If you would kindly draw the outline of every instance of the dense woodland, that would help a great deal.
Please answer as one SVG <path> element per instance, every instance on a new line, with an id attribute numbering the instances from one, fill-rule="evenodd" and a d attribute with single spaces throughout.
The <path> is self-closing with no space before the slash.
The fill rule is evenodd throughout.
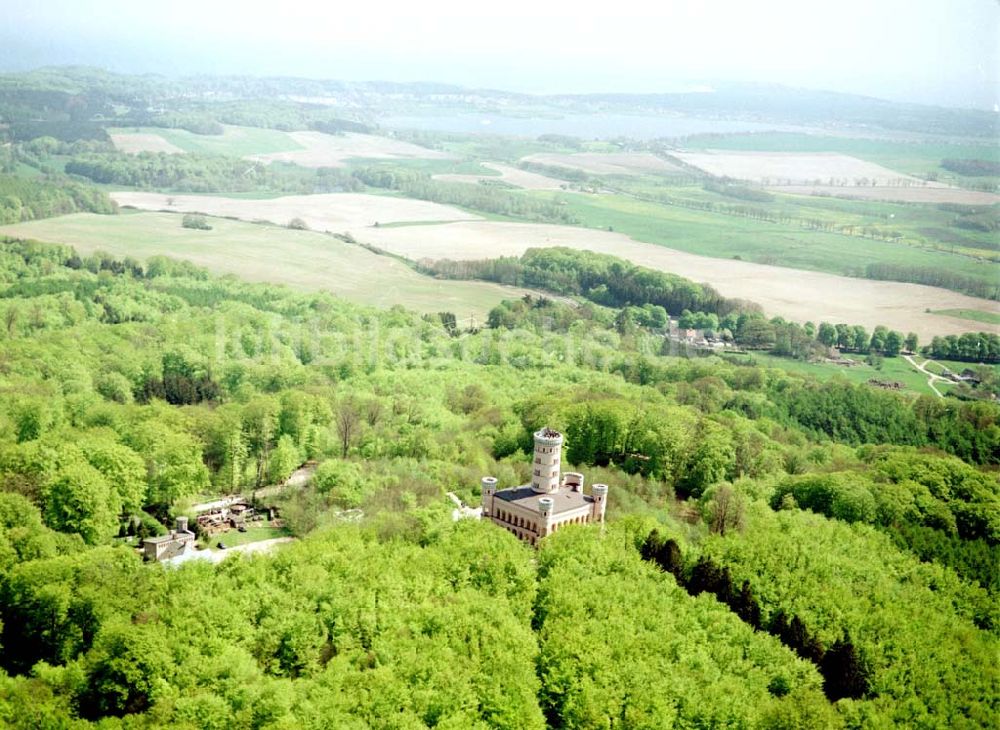
<path id="1" fill-rule="evenodd" d="M 62 178 L 44 179 L 27 179 L 10 175 L 0 174 L 0 224 L 13 223 L 79 212 L 91 212 L 109 214 L 116 211 L 116 207 L 106 194 L 98 190 Z"/>
<path id="2" fill-rule="evenodd" d="M 1000 463 L 1000 407 L 915 398 L 835 381 L 823 384 L 775 370 L 658 355 L 660 337 L 647 328 L 623 326 L 622 309 L 518 300 L 516 323 L 467 334 L 443 325 L 442 318 L 351 306 L 332 297 L 213 277 L 191 265 L 160 258 L 145 262 L 79 256 L 67 248 L 7 241 L 0 256 L 0 490 L 0 723 L 13 727 L 70 727 L 103 720 L 102 727 L 319 727 L 393 724 L 400 727 L 746 727 L 989 726 L 998 713 L 996 570 L 1000 501 L 994 464 Z M 138 523 L 159 531 L 198 497 L 278 482 L 308 458 L 321 462 L 312 484 L 284 496 L 280 510 L 299 541 L 274 555 L 170 567 L 143 563 L 122 536 Z M 514 485 L 529 477 L 531 433 L 542 423 L 566 432 L 565 462 L 612 486 L 608 526 L 570 527 L 533 549 L 487 523 L 451 521 L 446 489 L 475 505 L 482 473 Z M 363 511 L 361 525 L 341 521 L 345 508 Z"/>
<path id="3" fill-rule="evenodd" d="M 16 728 L 669 728 L 994 727 L 1000 714 L 1000 571 L 1000 408 L 985 387 L 967 400 L 919 397 L 720 359 L 674 357 L 669 322 L 745 348 L 803 360 L 839 351 L 876 360 L 921 350 L 939 359 L 997 362 L 1000 338 L 988 332 L 918 342 L 914 334 L 842 323 L 790 323 L 696 283 L 605 255 L 555 248 L 482 262 L 421 261 L 416 268 L 438 277 L 475 278 L 547 291 L 500 303 L 481 329 L 462 331 L 453 312 L 427 315 L 354 306 L 334 297 L 215 276 L 185 261 L 80 255 L 68 247 L 5 239 L 0 246 L 0 710 L 0 726 Z M 219 135 L 226 124 L 335 134 L 373 131 L 367 119 L 291 98 L 339 96 L 349 108 L 404 112 L 441 102 L 451 110 L 462 90 L 444 85 L 359 84 L 293 79 L 127 77 L 89 69 L 47 69 L 1 77 L 0 224 L 76 212 L 115 213 L 100 184 L 169 192 L 306 193 L 378 189 L 518 220 L 577 223 L 561 200 L 487 185 L 448 184 L 401 163 L 371 162 L 352 170 L 259 164 L 226 155 L 121 154 L 108 141 L 105 126 L 153 126 Z M 544 424 L 565 432 L 564 465 L 611 486 L 606 526 L 570 526 L 532 548 L 486 522 L 453 520 L 447 490 L 475 506 L 480 476 L 493 473 L 505 487 L 529 480 L 531 433 Z M 198 501 L 281 483 L 307 460 L 318 465 L 310 481 L 275 498 L 293 542 L 270 554 L 170 565 L 142 562 L 135 539 L 163 533 Z M 818 94 L 800 98 L 798 121 L 836 114 L 859 123 L 993 135 L 996 121 L 985 115 Z M 702 111 L 715 103 L 765 104 L 762 96 L 730 88 L 713 95 L 551 97 L 561 110 Z M 770 193 L 700 175 L 683 181 L 732 201 L 660 201 L 768 221 Z M 994 283 L 921 267 L 871 263 L 860 275 L 932 284 L 997 298 Z M 996 229 L 996 208 L 951 206 L 952 226 L 987 233 Z M 470 108 L 538 103 L 535 98 L 484 91 Z M 948 159 L 941 166 L 963 175 L 994 175 L 989 161 Z M 582 171 L 523 165 L 591 189 L 603 184 Z M 563 151 L 584 149 L 575 138 L 547 134 L 537 141 Z M 435 144 L 442 135 L 416 132 L 398 138 Z M 182 225 L 211 226 L 193 214 Z"/>
<path id="4" fill-rule="evenodd" d="M 736 312 L 759 312 L 760 307 L 750 302 L 724 298 L 710 286 L 697 283 L 676 275 L 635 265 L 625 260 L 609 255 L 560 247 L 531 249 L 520 257 L 503 257 L 477 261 L 422 260 L 417 264 L 421 270 L 432 275 L 453 278 L 475 278 L 509 285 L 533 287 L 564 295 L 577 295 L 598 304 L 615 307 L 650 305 L 663 308 L 669 315 L 678 316 L 683 310 L 706 311 L 721 317 Z"/>

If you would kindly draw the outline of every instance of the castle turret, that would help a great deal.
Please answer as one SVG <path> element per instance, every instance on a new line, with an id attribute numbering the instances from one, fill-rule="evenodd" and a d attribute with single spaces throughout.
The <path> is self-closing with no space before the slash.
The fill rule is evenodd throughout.
<path id="1" fill-rule="evenodd" d="M 487 517 L 493 515 L 493 502 L 496 491 L 497 483 L 497 478 L 490 476 L 484 476 L 481 481 L 481 496 L 482 516 Z"/>
<path id="2" fill-rule="evenodd" d="M 603 523 L 605 516 L 608 485 L 595 483 L 592 487 L 592 492 L 593 504 L 591 521 L 596 522 Z"/>
<path id="3" fill-rule="evenodd" d="M 538 500 L 539 518 L 538 531 L 540 536 L 546 536 L 550 534 L 552 530 L 552 521 L 554 501 L 551 497 L 543 497 Z"/>
<path id="4" fill-rule="evenodd" d="M 557 492 L 560 484 L 560 469 L 561 449 L 563 442 L 562 434 L 546 427 L 534 433 L 534 454 L 533 473 L 531 485 L 533 491 L 542 494 L 548 494 Z"/>
<path id="5" fill-rule="evenodd" d="M 582 492 L 584 484 L 584 474 L 575 472 L 568 472 L 563 475 L 563 487 L 575 492 Z"/>
<path id="6" fill-rule="evenodd" d="M 176 523 L 175 525 L 176 529 L 176 533 L 181 534 L 188 532 L 188 518 L 182 515 L 176 516 Z"/>

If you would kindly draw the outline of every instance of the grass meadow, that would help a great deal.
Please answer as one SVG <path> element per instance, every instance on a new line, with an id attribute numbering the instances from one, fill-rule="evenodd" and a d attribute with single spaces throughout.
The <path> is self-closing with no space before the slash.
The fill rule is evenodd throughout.
<path id="1" fill-rule="evenodd" d="M 901 357 L 884 358 L 880 367 L 876 368 L 865 363 L 863 355 L 847 355 L 858 364 L 849 367 L 821 362 L 809 362 L 780 357 L 764 353 L 755 352 L 750 355 L 742 356 L 727 356 L 737 362 L 754 362 L 758 365 L 782 369 L 788 372 L 811 375 L 823 380 L 841 377 L 853 383 L 866 383 L 872 378 L 884 381 L 894 381 L 902 383 L 906 390 L 915 394 L 934 395 L 927 385 L 928 377 L 920 373 Z"/>
<path id="2" fill-rule="evenodd" d="M 948 309 L 944 310 L 937 310 L 932 313 L 938 314 L 966 319 L 991 325 L 1000 325 L 1000 313 L 996 312 L 987 312 L 978 310 L 962 309 Z"/>
<path id="3" fill-rule="evenodd" d="M 417 273 L 396 258 L 380 255 L 325 234 L 210 217 L 211 231 L 192 230 L 181 226 L 181 214 L 144 212 L 107 216 L 83 213 L 0 227 L 0 234 L 74 246 L 83 256 L 100 250 L 119 257 L 131 256 L 141 260 L 158 255 L 187 260 L 221 274 L 234 274 L 247 280 L 284 284 L 303 290 L 326 290 L 355 303 L 386 307 L 399 304 L 422 312 L 452 311 L 461 319 L 474 315 L 481 321 L 502 299 L 519 298 L 528 290 L 482 282 L 437 280 Z"/>

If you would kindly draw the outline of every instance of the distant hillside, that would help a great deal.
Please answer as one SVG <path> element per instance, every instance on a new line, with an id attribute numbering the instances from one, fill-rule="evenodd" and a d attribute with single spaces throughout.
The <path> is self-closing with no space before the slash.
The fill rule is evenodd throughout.
<path id="1" fill-rule="evenodd" d="M 179 127 L 210 134 L 220 123 L 286 129 L 340 129 L 373 119 L 376 114 L 488 112 L 504 109 L 512 113 L 665 113 L 794 124 L 826 126 L 835 118 L 839 127 L 939 135 L 991 138 L 1000 137 L 1000 113 L 981 110 L 957 109 L 894 102 L 863 96 L 769 85 L 738 84 L 716 85 L 713 92 L 649 94 L 580 94 L 534 95 L 490 89 L 471 89 L 442 83 L 352 82 L 295 78 L 214 76 L 171 78 L 154 75 L 125 75 L 87 67 L 49 67 L 21 73 L 0 74 L 0 119 L 14 124 L 15 138 L 30 139 L 33 129 L 24 124 L 69 122 L 93 127 L 109 120 L 135 125 Z"/>

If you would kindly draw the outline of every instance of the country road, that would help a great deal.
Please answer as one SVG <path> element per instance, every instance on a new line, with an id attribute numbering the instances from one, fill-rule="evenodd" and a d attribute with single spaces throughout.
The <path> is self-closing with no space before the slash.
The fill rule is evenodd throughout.
<path id="1" fill-rule="evenodd" d="M 162 564 L 177 565 L 193 560 L 200 560 L 218 563 L 233 554 L 270 553 L 276 546 L 293 542 L 296 538 L 288 536 L 268 539 L 236 546 L 223 550 L 208 548 L 201 550 L 190 548 L 180 555 L 160 561 Z"/>
<path id="2" fill-rule="evenodd" d="M 281 493 L 288 488 L 299 488 L 305 486 L 315 473 L 316 465 L 311 463 L 302 466 L 294 472 L 281 484 L 270 485 L 254 490 L 249 488 L 243 493 L 231 495 L 215 500 L 192 505 L 191 509 L 196 513 L 200 513 L 222 509 L 244 501 L 253 495 L 258 499 L 264 499 Z"/>
<path id="3" fill-rule="evenodd" d="M 928 376 L 928 387 L 940 398 L 944 397 L 942 393 L 935 387 L 934 382 L 938 380 L 949 382 L 946 378 L 926 370 L 925 365 L 932 360 L 927 360 L 922 364 L 918 364 L 911 355 L 903 355 L 904 359 L 922 373 Z"/>

